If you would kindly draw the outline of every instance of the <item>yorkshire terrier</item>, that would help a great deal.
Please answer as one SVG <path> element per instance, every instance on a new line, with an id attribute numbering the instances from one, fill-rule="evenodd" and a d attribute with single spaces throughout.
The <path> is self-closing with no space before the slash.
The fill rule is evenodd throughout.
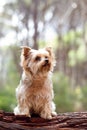
<path id="1" fill-rule="evenodd" d="M 21 80 L 19 85 L 16 89 L 16 95 L 18 103 L 17 107 L 14 110 L 14 114 L 17 115 L 25 115 L 31 117 L 31 116 L 33 113 L 37 114 L 41 117 L 45 119 L 50 119 L 53 117 L 51 116 L 56 116 L 55 107 L 55 105 L 53 101 L 54 95 L 52 82 L 51 78 L 53 69 L 55 65 L 55 58 L 53 53 L 51 47 L 49 47 L 42 49 L 36 50 L 29 48 L 31 47 L 24 46 L 22 47 L 21 58 L 21 65 L 23 69 L 22 79 Z"/>

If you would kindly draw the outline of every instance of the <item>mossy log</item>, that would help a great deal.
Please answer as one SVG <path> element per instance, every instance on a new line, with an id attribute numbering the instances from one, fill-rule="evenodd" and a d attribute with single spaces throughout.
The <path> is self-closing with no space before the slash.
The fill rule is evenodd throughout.
<path id="1" fill-rule="evenodd" d="M 25 116 L 21 116 L 19 115 L 15 116 L 13 113 L 5 112 L 1 110 L 0 113 L 0 130 L 87 130 L 87 112 L 81 112 L 65 113 L 60 113 L 56 116 L 58 117 L 53 117 L 53 119 L 49 120 L 43 119 L 38 116 L 34 115 L 33 114 L 31 118 Z"/>

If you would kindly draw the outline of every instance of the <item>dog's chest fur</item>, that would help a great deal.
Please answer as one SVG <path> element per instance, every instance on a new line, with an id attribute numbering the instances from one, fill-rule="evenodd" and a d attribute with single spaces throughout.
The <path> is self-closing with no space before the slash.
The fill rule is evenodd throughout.
<path id="1" fill-rule="evenodd" d="M 34 79 L 33 79 L 31 84 L 28 83 L 30 82 L 25 79 L 22 81 L 18 88 L 19 88 L 18 93 L 19 99 L 20 101 L 20 99 L 25 101 L 31 109 L 35 111 L 36 113 L 40 111 L 41 108 L 42 110 L 43 105 L 47 103 L 46 102 L 50 101 L 50 99 L 51 101 L 53 97 L 52 93 L 53 94 L 52 88 L 52 84 L 50 83 L 50 79 L 48 75 L 48 79 L 46 76 L 46 78 L 42 77 L 37 78 L 37 77 Z M 19 93 L 21 93 L 22 90 L 22 95 L 20 94 Z"/>

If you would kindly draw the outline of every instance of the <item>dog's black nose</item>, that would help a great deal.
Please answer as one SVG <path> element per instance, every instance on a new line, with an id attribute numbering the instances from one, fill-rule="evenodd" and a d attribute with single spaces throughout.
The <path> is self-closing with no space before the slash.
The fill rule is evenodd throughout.
<path id="1" fill-rule="evenodd" d="M 48 63 L 48 59 L 45 59 L 45 62 Z"/>

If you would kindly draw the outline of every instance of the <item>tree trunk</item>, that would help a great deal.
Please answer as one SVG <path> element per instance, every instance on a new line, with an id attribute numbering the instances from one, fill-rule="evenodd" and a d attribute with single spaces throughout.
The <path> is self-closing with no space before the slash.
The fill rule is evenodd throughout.
<path id="1" fill-rule="evenodd" d="M 38 15 L 38 0 L 34 0 L 34 8 L 33 15 L 34 27 L 34 31 L 33 42 L 34 40 L 33 47 L 34 49 L 38 49 L 38 45 L 37 41 L 38 37 L 38 19 L 37 21 Z"/>
<path id="2" fill-rule="evenodd" d="M 59 114 L 55 117 L 52 118 L 54 119 L 49 120 L 43 119 L 38 116 L 32 116 L 32 118 L 30 118 L 25 116 L 21 116 L 17 115 L 16 117 L 13 113 L 11 113 L 0 111 L 0 130 L 86 130 L 87 128 L 87 112 L 79 112 L 67 113 L 63 113 Z"/>

